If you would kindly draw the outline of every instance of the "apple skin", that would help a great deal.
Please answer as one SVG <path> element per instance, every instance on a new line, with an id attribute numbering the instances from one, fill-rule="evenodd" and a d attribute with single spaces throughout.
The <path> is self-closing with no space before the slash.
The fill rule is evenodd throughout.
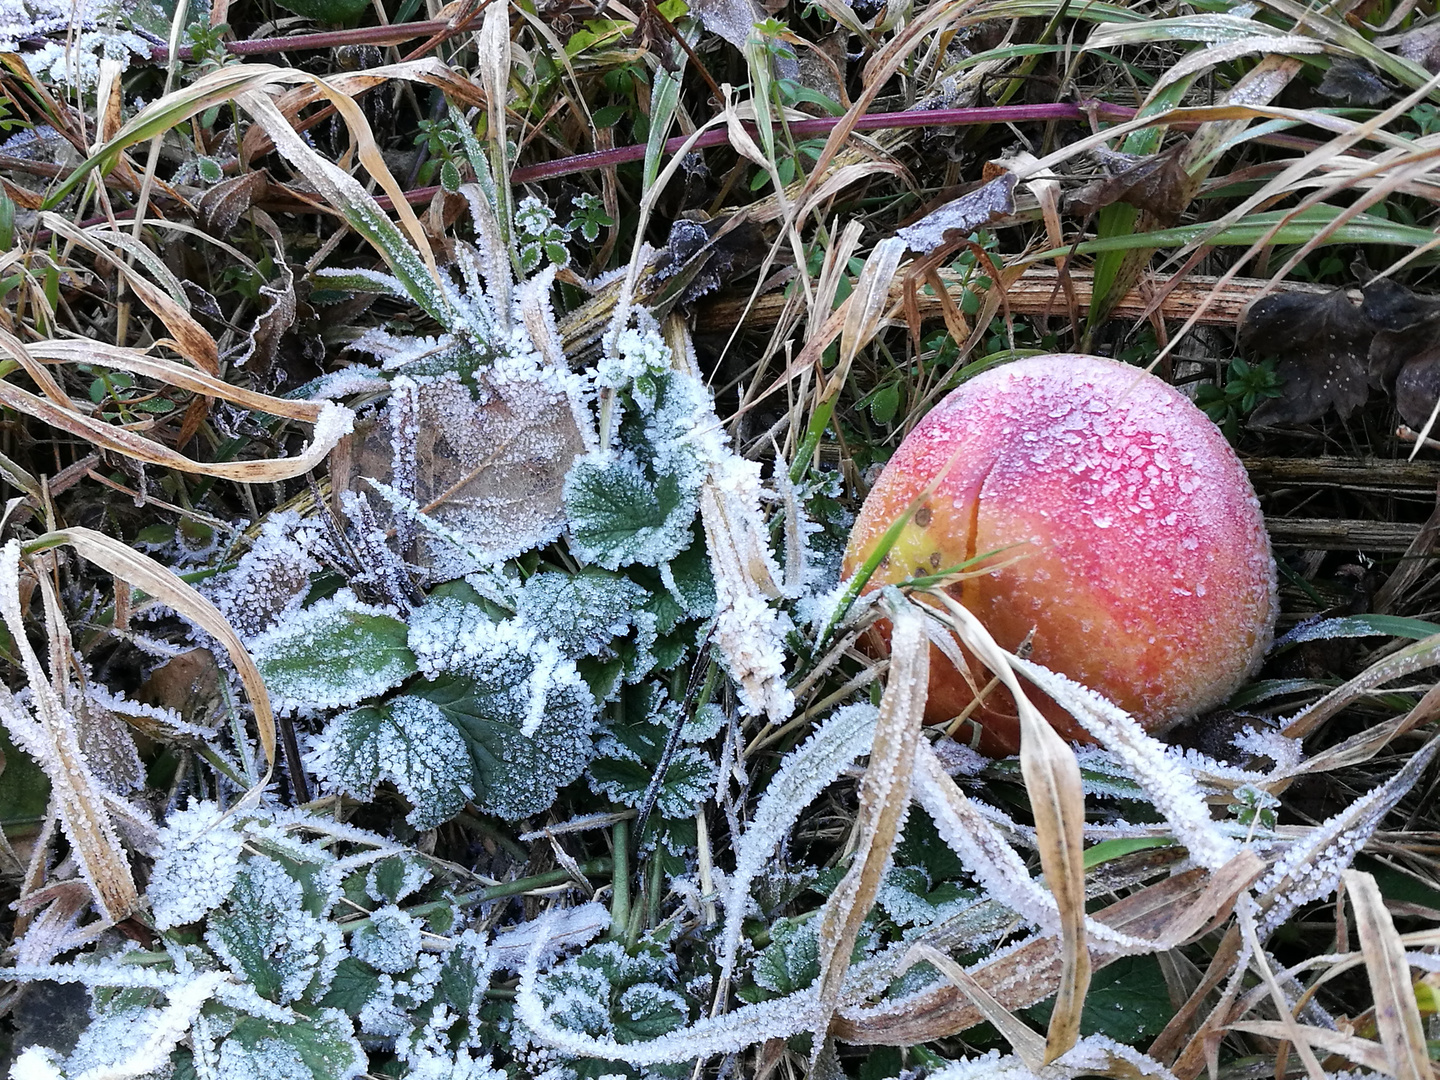
<path id="1" fill-rule="evenodd" d="M 1260 507 L 1244 468 L 1215 425 L 1179 391 L 1141 369 L 1090 355 L 1060 354 L 1022 359 L 982 373 L 955 390 L 913 429 L 887 464 L 861 510 L 844 557 L 842 577 L 853 575 L 889 527 L 944 469 L 946 475 L 918 508 L 865 591 L 996 553 L 979 565 L 998 568 L 946 588 L 984 624 L 1002 647 L 1014 651 L 1029 637 L 1030 659 L 1086 685 L 1118 704 L 1153 733 L 1221 704 L 1257 669 L 1271 641 L 1277 608 L 1275 566 Z M 969 680 L 932 646 L 926 723 L 943 723 L 964 712 L 991 674 L 971 658 Z M 992 756 L 1018 751 L 1019 725 L 1011 695 L 997 686 L 970 715 L 978 729 L 956 733 Z M 1066 710 L 1029 686 L 1026 692 L 1063 737 L 1091 741 Z M 888 625 L 882 624 L 867 646 L 883 654 L 888 645 Z"/>

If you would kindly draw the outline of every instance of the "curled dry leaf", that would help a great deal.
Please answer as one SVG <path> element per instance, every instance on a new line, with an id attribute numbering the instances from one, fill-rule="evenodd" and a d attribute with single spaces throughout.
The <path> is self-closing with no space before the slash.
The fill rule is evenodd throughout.
<path id="1" fill-rule="evenodd" d="M 1360 106 L 1376 106 L 1393 96 L 1393 88 L 1365 62 L 1356 58 L 1341 56 L 1333 59 L 1316 91 L 1322 96 Z"/>
<path id="2" fill-rule="evenodd" d="M 1190 202 L 1191 180 L 1181 164 L 1190 142 L 1182 140 L 1161 153 L 1139 156 L 1097 150 L 1101 165 L 1109 175 L 1069 193 L 1065 201 L 1066 209 L 1073 214 L 1086 217 L 1113 203 L 1119 202 L 1151 211 L 1159 222 L 1168 224 L 1177 221 Z"/>
<path id="3" fill-rule="evenodd" d="M 239 175 L 222 181 L 206 191 L 200 198 L 197 205 L 202 225 L 214 236 L 223 238 L 229 234 L 241 217 L 268 189 L 268 176 L 263 170 L 251 169 L 243 172 Z"/>
<path id="4" fill-rule="evenodd" d="M 1017 184 L 1017 175 L 1007 170 L 977 188 L 937 208 L 918 221 L 897 231 L 896 235 L 916 254 L 925 254 L 940 248 L 952 234 L 961 238 L 976 230 L 1013 213 L 1015 209 L 1014 194 Z"/>

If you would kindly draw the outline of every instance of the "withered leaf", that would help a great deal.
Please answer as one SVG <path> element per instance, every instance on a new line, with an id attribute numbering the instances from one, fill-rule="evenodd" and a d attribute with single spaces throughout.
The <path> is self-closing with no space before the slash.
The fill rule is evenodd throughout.
<path id="1" fill-rule="evenodd" d="M 964 236 L 1015 211 L 1014 194 L 1018 179 L 1013 172 L 1005 171 L 998 176 L 979 187 L 941 206 L 914 223 L 898 230 L 896 235 L 905 242 L 910 251 L 919 254 L 926 254 L 940 247 L 951 232 Z"/>
<path id="2" fill-rule="evenodd" d="M 1366 400 L 1371 386 L 1394 393 L 1401 416 L 1412 426 L 1425 423 L 1440 391 L 1440 370 L 1432 371 L 1440 354 L 1440 299 L 1422 295 L 1387 279 L 1379 279 L 1364 287 L 1359 305 L 1341 288 L 1324 295 L 1296 294 L 1269 296 L 1253 303 L 1242 320 L 1240 343 L 1255 354 L 1280 357 L 1281 397 L 1265 401 L 1251 417 L 1252 427 L 1316 421 L 1333 407 L 1343 418 Z"/>
<path id="3" fill-rule="evenodd" d="M 1392 88 L 1366 62 L 1350 57 L 1339 57 L 1333 60 L 1317 89 L 1320 95 L 1333 100 L 1345 101 L 1353 105 L 1364 106 L 1378 105 L 1392 96 Z"/>
<path id="4" fill-rule="evenodd" d="M 1394 391 L 1396 407 L 1406 424 L 1417 430 L 1423 429 L 1440 397 L 1440 345 L 1435 345 L 1411 357 L 1400 369 Z"/>
<path id="5" fill-rule="evenodd" d="M 255 324 L 241 353 L 234 361 L 237 366 L 247 366 L 249 370 L 262 376 L 268 375 L 273 366 L 276 351 L 284 334 L 295 324 L 297 312 L 293 273 L 286 263 L 277 259 L 276 263 L 279 273 L 277 279 L 260 287 L 260 302 L 265 305 Z"/>
<path id="6" fill-rule="evenodd" d="M 1429 24 L 1415 28 L 1400 36 L 1394 50 L 1398 55 L 1419 65 L 1432 74 L 1440 72 L 1440 22 L 1430 22 Z"/>
<path id="7" fill-rule="evenodd" d="M 1343 418 L 1367 400 L 1369 387 L 1367 355 L 1376 329 L 1359 304 L 1352 301 L 1343 288 L 1327 294 L 1283 294 L 1264 297 L 1249 306 L 1243 318 L 1239 336 L 1242 347 L 1257 354 L 1278 356 L 1278 373 L 1282 380 L 1281 396 L 1265 400 L 1252 414 L 1250 424 L 1255 427 L 1314 422 L 1332 408 Z"/>
<path id="8" fill-rule="evenodd" d="M 429 516 L 462 536 L 472 548 L 495 560 L 510 558 L 556 538 L 565 524 L 562 492 L 565 475 L 585 446 L 567 396 L 548 379 L 503 379 L 483 371 L 476 374 L 474 394 L 453 374 L 418 379 L 415 410 L 416 470 L 411 496 Z M 357 432 L 361 439 L 349 488 L 365 491 L 359 477 L 371 477 L 402 488 L 411 486 L 393 475 L 392 430 L 389 415 Z M 427 562 L 444 561 L 450 553 L 420 534 Z"/>
<path id="9" fill-rule="evenodd" d="M 1151 211 L 1161 222 L 1174 222 L 1189 204 L 1189 179 L 1179 160 L 1189 141 L 1180 141 L 1158 154 L 1138 157 L 1131 155 L 1108 153 L 1100 154 L 1102 165 L 1111 175 L 1069 193 L 1066 198 L 1066 210 L 1078 216 L 1088 216 L 1109 205 L 1120 202 Z"/>
<path id="10" fill-rule="evenodd" d="M 240 218 L 258 198 L 264 194 L 268 186 L 268 179 L 264 170 L 248 170 L 235 177 L 222 181 L 205 192 L 197 202 L 202 223 L 214 236 L 221 237 L 228 235 Z"/>

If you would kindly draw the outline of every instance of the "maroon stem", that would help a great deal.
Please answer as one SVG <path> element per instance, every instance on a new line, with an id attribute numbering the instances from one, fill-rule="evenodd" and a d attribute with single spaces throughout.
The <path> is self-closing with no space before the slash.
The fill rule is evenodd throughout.
<path id="1" fill-rule="evenodd" d="M 445 32 L 453 27 L 452 21 L 443 19 L 423 21 L 387 26 L 370 27 L 221 43 L 221 47 L 230 55 L 242 56 L 305 50 L 319 50 L 360 44 L 392 45 Z M 150 61 L 162 63 L 169 60 L 169 51 L 166 46 L 156 45 L 151 48 Z M 178 50 L 179 59 L 186 61 L 193 60 L 193 49 L 187 46 Z"/>
<path id="2" fill-rule="evenodd" d="M 1082 105 L 1064 103 L 927 110 L 871 114 L 860 117 L 853 124 L 854 130 L 900 129 L 918 127 L 944 127 L 1057 120 L 1079 120 L 1091 117 L 1128 121 L 1136 114 L 1134 109 L 1103 102 L 1088 102 Z M 637 144 L 569 156 L 512 170 L 511 181 L 522 183 L 539 181 L 644 159 L 646 145 Z M 828 134 L 843 118 L 824 117 L 788 122 L 790 134 L 799 137 Z M 728 143 L 728 133 L 721 128 L 701 134 L 691 149 L 699 149 Z M 439 188 L 432 186 L 407 192 L 407 201 L 416 204 L 428 202 Z M 664 152 L 673 154 L 683 147 L 688 137 L 679 136 L 664 143 Z M 377 200 L 387 209 L 393 209 L 393 203 L 383 196 Z M 753 136 L 756 130 L 751 122 L 745 122 L 744 127 Z"/>

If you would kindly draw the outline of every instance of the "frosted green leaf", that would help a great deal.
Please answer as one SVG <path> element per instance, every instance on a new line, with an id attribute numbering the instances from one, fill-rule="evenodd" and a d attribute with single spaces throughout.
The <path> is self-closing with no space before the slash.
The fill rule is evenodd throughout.
<path id="1" fill-rule="evenodd" d="M 218 824 L 223 812 L 215 803 L 203 802 L 172 813 L 159 837 L 159 852 L 153 867 L 147 896 L 152 908 L 155 928 L 164 930 L 196 921 L 223 902 L 233 886 L 241 867 L 240 859 L 244 838 L 230 823 Z"/>
<path id="2" fill-rule="evenodd" d="M 245 1017 L 238 1022 L 221 1047 L 218 1080 L 350 1080 L 363 1074 L 368 1066 L 367 1057 L 354 1035 L 352 1021 L 337 1009 L 324 1009 L 312 1018 L 300 1018 L 289 1024 L 279 1024 L 253 1017 Z"/>
<path id="3" fill-rule="evenodd" d="M 416 689 L 416 696 L 434 704 L 461 733 L 474 767 L 474 802 L 484 810 L 512 820 L 542 811 L 553 802 L 559 789 L 578 778 L 593 754 L 592 737 L 598 716 L 595 701 L 571 660 L 560 655 L 554 644 L 513 620 L 492 624 L 477 606 L 454 604 L 450 618 L 435 623 L 453 627 L 453 638 L 443 642 L 432 630 L 414 627 L 412 637 L 427 673 L 438 676 L 434 682 Z"/>
<path id="4" fill-rule="evenodd" d="M 629 457 L 602 458 L 592 454 L 577 461 L 565 479 L 564 504 L 572 532 L 572 548 L 581 558 L 612 570 L 635 563 L 654 567 L 673 559 L 691 542 L 690 526 L 699 506 L 695 486 L 683 485 L 677 475 L 669 472 L 653 480 L 639 464 Z"/>
<path id="5" fill-rule="evenodd" d="M 756 957 L 752 971 L 754 982 L 770 994 L 777 995 L 789 994 L 807 987 L 819 976 L 818 942 L 813 921 L 799 925 L 787 924 L 783 920 L 772 928 L 772 943 Z"/>
<path id="6" fill-rule="evenodd" d="M 576 573 L 544 572 L 531 577 L 519 591 L 517 613 L 521 621 L 556 641 L 564 654 L 574 659 L 588 655 L 604 655 L 613 639 L 627 633 L 633 624 L 635 610 L 647 601 L 649 594 L 642 586 L 621 575 L 590 566 Z"/>
<path id="7" fill-rule="evenodd" d="M 391 903 L 376 910 L 371 914 L 369 923 L 358 928 L 351 936 L 350 946 L 353 956 L 382 972 L 397 974 L 404 972 L 415 966 L 421 943 L 421 925 L 417 920 Z"/>
<path id="8" fill-rule="evenodd" d="M 342 708 L 383 694 L 417 672 L 415 657 L 406 645 L 406 624 L 385 609 L 360 602 L 347 588 L 335 595 L 293 614 L 255 639 L 252 651 L 277 711 L 292 711 L 301 707 Z"/>
<path id="9" fill-rule="evenodd" d="M 362 799 L 371 799 L 379 782 L 389 780 L 414 806 L 406 818 L 416 829 L 432 829 L 460 811 L 473 793 L 473 775 L 464 739 L 440 708 L 422 697 L 404 695 L 382 706 L 358 708 L 332 718 L 306 757 L 306 763 L 329 788 Z"/>
<path id="10" fill-rule="evenodd" d="M 224 915 L 211 917 L 206 941 L 225 965 L 253 987 L 260 996 L 282 1004 L 301 999 L 318 1000 L 325 992 L 345 949 L 339 928 L 303 910 L 304 888 L 279 862 L 261 854 L 250 858 L 237 880 Z"/>

